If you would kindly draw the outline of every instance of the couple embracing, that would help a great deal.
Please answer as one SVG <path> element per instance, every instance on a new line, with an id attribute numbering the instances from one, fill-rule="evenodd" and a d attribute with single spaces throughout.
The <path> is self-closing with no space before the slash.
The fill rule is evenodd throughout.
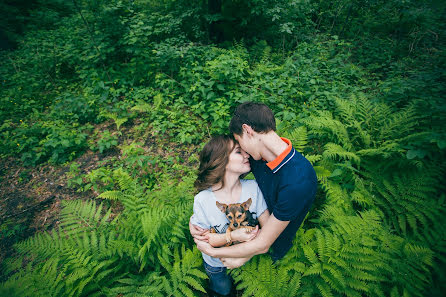
<path id="1" fill-rule="evenodd" d="M 198 248 L 203 254 L 204 266 L 210 281 L 209 290 L 217 296 L 230 296 L 232 289 L 232 281 L 226 270 L 239 267 L 258 254 L 269 253 L 274 262 L 281 259 L 291 247 L 297 231 L 313 203 L 317 187 L 317 180 L 315 172 L 309 161 L 293 148 L 290 141 L 277 135 L 274 115 L 269 107 L 261 103 L 247 102 L 237 107 L 229 125 L 230 135 L 214 136 L 204 147 L 200 155 L 200 166 L 195 186 L 199 192 L 194 198 L 194 212 L 189 223 L 190 231 Z M 240 209 L 232 215 L 241 216 L 247 212 L 259 221 L 261 229 L 257 227 L 249 232 L 242 228 L 234 230 L 233 222 L 229 225 L 228 215 L 232 220 L 231 213 L 226 216 L 224 212 L 229 204 L 236 204 Z M 252 170 L 256 180 L 245 180 L 240 178 Z M 232 242 L 239 243 L 228 246 Z"/>

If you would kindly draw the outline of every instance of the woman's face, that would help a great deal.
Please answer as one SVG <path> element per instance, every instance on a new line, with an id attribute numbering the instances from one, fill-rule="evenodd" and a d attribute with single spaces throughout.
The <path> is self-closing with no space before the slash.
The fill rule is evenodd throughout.
<path id="1" fill-rule="evenodd" d="M 251 170 L 249 160 L 249 154 L 248 154 L 242 149 L 241 148 L 239 144 L 237 143 L 231 153 L 230 152 L 228 163 L 226 167 L 226 172 L 231 172 L 235 173 L 240 174 L 240 175 L 248 172 Z"/>
<path id="2" fill-rule="evenodd" d="M 242 135 L 238 135 L 234 133 L 234 137 L 239 143 L 244 150 L 255 160 L 261 160 L 261 156 L 258 150 L 259 145 L 258 147 L 259 142 L 255 136 L 250 136 L 244 129 Z"/>

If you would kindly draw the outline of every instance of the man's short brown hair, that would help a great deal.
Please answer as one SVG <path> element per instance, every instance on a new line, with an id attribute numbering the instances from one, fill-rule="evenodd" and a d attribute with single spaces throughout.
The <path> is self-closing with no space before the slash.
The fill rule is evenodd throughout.
<path id="1" fill-rule="evenodd" d="M 274 116 L 272 110 L 266 105 L 262 103 L 254 102 L 246 102 L 241 104 L 237 107 L 231 120 L 229 125 L 229 129 L 232 134 L 242 135 L 242 125 L 245 124 L 249 125 L 255 131 L 259 133 L 266 133 L 270 131 L 276 131 L 276 125 Z"/>

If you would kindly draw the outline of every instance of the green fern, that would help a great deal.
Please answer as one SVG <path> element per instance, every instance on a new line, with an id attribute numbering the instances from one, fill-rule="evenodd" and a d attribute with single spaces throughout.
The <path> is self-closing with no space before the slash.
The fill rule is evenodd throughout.
<path id="1" fill-rule="evenodd" d="M 284 129 L 283 131 L 279 131 L 280 135 L 291 140 L 290 141 L 292 142 L 294 148 L 298 150 L 299 152 L 303 152 L 306 147 L 308 143 L 308 139 L 307 130 L 305 126 L 299 126 L 298 128 L 292 129 Z"/>
<path id="2" fill-rule="evenodd" d="M 327 143 L 324 148 L 325 149 L 322 155 L 324 158 L 328 158 L 334 160 L 338 158 L 346 160 L 351 160 L 358 164 L 360 163 L 360 157 L 358 157 L 355 153 L 347 151 L 342 147 L 339 145 L 332 143 Z"/>
<path id="3" fill-rule="evenodd" d="M 60 225 L 68 235 L 87 230 L 96 230 L 102 226 L 109 220 L 111 213 L 111 209 L 109 209 L 103 216 L 102 213 L 103 206 L 102 202 L 97 208 L 95 201 L 85 202 L 78 200 L 76 201 L 62 201 L 63 208 L 60 215 L 61 219 Z"/>
<path id="4" fill-rule="evenodd" d="M 158 257 L 161 264 L 167 273 L 161 276 L 163 286 L 162 289 L 165 293 L 165 296 L 185 296 L 189 297 L 195 295 L 192 289 L 205 293 L 206 292 L 202 285 L 200 280 L 206 279 L 207 277 L 205 273 L 200 269 L 202 266 L 201 254 L 197 249 L 191 250 L 186 250 L 184 246 L 181 247 L 181 253 L 178 249 L 174 249 L 172 265 L 167 257 Z"/>
<path id="5" fill-rule="evenodd" d="M 258 256 L 240 268 L 232 271 L 231 274 L 237 283 L 237 289 L 243 290 L 243 296 L 265 296 L 299 296 L 298 291 L 300 287 L 301 273 L 295 271 L 290 267 L 277 265 L 273 264 L 270 258 L 266 256 Z"/>
<path id="6" fill-rule="evenodd" d="M 302 120 L 303 122 L 313 134 L 325 137 L 331 142 L 338 143 L 348 150 L 353 150 L 353 145 L 350 138 L 349 133 L 346 127 L 342 122 L 338 120 L 333 117 L 332 113 L 325 111 L 317 111 L 316 114 Z"/>
<path id="7" fill-rule="evenodd" d="M 370 173 L 370 177 L 374 182 L 373 188 L 377 193 L 374 198 L 376 204 L 382 210 L 390 224 L 399 232 L 406 235 L 410 230 L 415 236 L 419 237 L 430 233 L 429 231 L 432 227 L 439 219 L 445 207 L 440 205 L 437 197 L 435 197 L 436 193 L 436 178 L 427 172 L 419 171 L 415 171 L 411 173 L 394 173 L 389 179 L 376 177 L 376 173 Z"/>
<path id="8" fill-rule="evenodd" d="M 128 119 L 127 117 L 121 118 L 115 113 L 104 112 L 106 113 L 101 113 L 102 116 L 106 118 L 111 119 L 115 122 L 116 125 L 118 130 L 120 130 L 120 126 L 126 122 L 128 121 Z"/>
<path id="9" fill-rule="evenodd" d="M 143 102 L 139 102 L 139 103 L 131 108 L 132 111 L 136 111 L 144 113 L 148 113 L 152 112 L 154 108 L 152 104 L 147 103 Z"/>
<path id="10" fill-rule="evenodd" d="M 104 292 L 109 296 L 116 296 L 135 297 L 144 296 L 163 297 L 165 296 L 162 291 L 162 281 L 160 277 L 160 272 L 152 271 L 142 275 L 135 275 L 131 274 L 124 278 L 118 280 L 113 288 L 104 288 Z"/>

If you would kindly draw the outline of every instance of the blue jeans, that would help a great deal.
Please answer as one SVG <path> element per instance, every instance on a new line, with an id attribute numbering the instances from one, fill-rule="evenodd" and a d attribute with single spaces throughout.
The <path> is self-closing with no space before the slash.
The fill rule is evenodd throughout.
<path id="1" fill-rule="evenodd" d="M 210 283 L 209 286 L 210 289 L 215 292 L 222 295 L 228 295 L 231 293 L 232 285 L 232 279 L 227 273 L 227 267 L 214 267 L 209 265 L 203 260 L 204 267 L 207 275 L 208 275 Z"/>

